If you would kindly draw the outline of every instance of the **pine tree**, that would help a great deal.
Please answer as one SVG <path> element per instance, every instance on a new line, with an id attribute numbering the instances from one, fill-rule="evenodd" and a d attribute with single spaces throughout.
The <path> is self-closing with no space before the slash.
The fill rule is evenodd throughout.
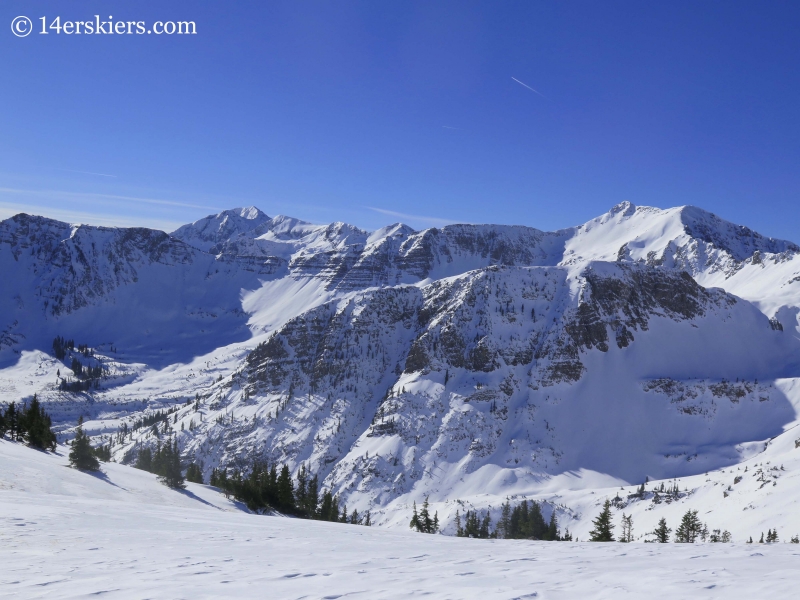
<path id="1" fill-rule="evenodd" d="M 186 474 L 186 480 L 193 483 L 204 484 L 202 471 L 198 465 L 193 462 L 188 466 Z"/>
<path id="2" fill-rule="evenodd" d="M 82 429 L 83 418 L 81 417 L 78 422 L 78 426 L 75 438 L 72 443 L 72 448 L 69 454 L 69 461 L 72 466 L 83 471 L 97 471 L 100 467 L 99 463 L 92 450 L 89 438 Z"/>
<path id="3" fill-rule="evenodd" d="M 629 543 L 633 541 L 633 528 L 632 515 L 626 516 L 623 512 L 622 519 L 622 534 L 619 541 L 625 543 Z"/>
<path id="4" fill-rule="evenodd" d="M 499 537 L 506 538 L 510 538 L 511 528 L 511 509 L 509 500 L 507 499 L 503 505 L 501 511 L 501 516 L 496 530 Z"/>
<path id="5" fill-rule="evenodd" d="M 18 432 L 18 416 L 15 402 L 11 402 L 7 409 L 5 416 L 6 427 L 9 432 L 11 441 L 16 441 Z"/>
<path id="6" fill-rule="evenodd" d="M 551 516 L 545 536 L 544 534 L 543 539 L 549 541 L 558 541 L 559 538 L 558 531 L 557 517 L 555 507 L 551 514 Z"/>
<path id="7" fill-rule="evenodd" d="M 418 517 L 419 522 L 419 526 L 418 531 L 425 533 L 432 533 L 433 523 L 429 513 L 429 504 L 427 496 Z"/>
<path id="8" fill-rule="evenodd" d="M 703 528 L 702 524 L 697 516 L 698 512 L 697 510 L 689 510 L 684 515 L 675 535 L 675 541 L 678 543 L 695 543 Z"/>
<path id="9" fill-rule="evenodd" d="M 281 470 L 280 475 L 277 480 L 277 498 L 279 506 L 282 510 L 289 512 L 293 510 L 294 504 L 293 484 L 288 466 L 284 465 Z"/>
<path id="10" fill-rule="evenodd" d="M 177 439 L 172 444 L 166 443 L 161 453 L 163 462 L 161 480 L 164 484 L 173 489 L 181 489 L 185 488 L 185 484 L 180 462 L 180 453 L 177 446 Z"/>
<path id="11" fill-rule="evenodd" d="M 590 541 L 597 542 L 611 542 L 615 541 L 612 531 L 615 526 L 613 525 L 610 505 L 610 501 L 606 499 L 603 509 L 598 517 L 593 520 L 594 529 L 590 533 Z"/>
<path id="12" fill-rule="evenodd" d="M 668 543 L 670 534 L 672 530 L 667 525 L 666 519 L 662 517 L 659 522 L 655 530 L 652 532 L 656 539 L 657 543 Z"/>
<path id="13" fill-rule="evenodd" d="M 148 446 L 139 450 L 136 463 L 135 464 L 135 468 L 150 472 L 152 472 L 153 468 L 152 463 L 152 451 Z"/>
<path id="14" fill-rule="evenodd" d="M 414 500 L 413 506 L 413 510 L 412 517 L 410 522 L 409 527 L 417 531 L 420 531 L 420 519 L 418 514 L 416 504 Z"/>

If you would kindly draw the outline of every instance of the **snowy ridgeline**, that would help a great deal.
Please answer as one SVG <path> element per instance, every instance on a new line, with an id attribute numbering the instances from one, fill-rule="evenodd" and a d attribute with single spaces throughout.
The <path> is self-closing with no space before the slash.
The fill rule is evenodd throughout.
<path id="1" fill-rule="evenodd" d="M 372 598 L 404 598 L 424 595 L 431 598 L 608 598 L 611 593 L 616 598 L 788 598 L 796 591 L 800 578 L 796 567 L 800 546 L 792 544 L 638 544 L 467 539 L 247 514 L 212 488 L 190 483 L 184 492 L 169 490 L 148 473 L 113 463 L 104 465 L 104 474 L 96 476 L 68 469 L 65 459 L 0 440 L 0 563 L 0 586 L 3 598 L 86 598 L 101 595 L 114 598 L 298 598 L 333 598 L 359 595 Z"/>
<path id="2" fill-rule="evenodd" d="M 216 467 L 247 474 L 254 458 L 287 465 L 295 476 L 303 465 L 352 509 L 371 512 L 374 524 L 406 528 L 414 503 L 428 498 L 446 533 L 455 533 L 455 516 L 473 510 L 497 523 L 504 501 L 539 500 L 546 520 L 554 510 L 561 528 L 584 540 L 605 498 L 614 501 L 614 510 L 634 517 L 634 539 L 642 539 L 663 516 L 674 529 L 687 510 L 695 510 L 710 529 L 728 530 L 737 542 L 777 527 L 782 540 L 800 532 L 791 504 L 791 483 L 797 464 L 793 427 L 797 424 L 800 291 L 800 249 L 792 243 L 770 239 L 692 207 L 661 210 L 624 203 L 585 225 L 555 232 L 509 226 L 457 225 L 417 232 L 399 223 L 370 233 L 342 223 L 314 225 L 286 217 L 271 218 L 254 208 L 225 211 L 166 234 L 149 230 L 87 227 L 22 215 L 0 222 L 0 269 L 6 282 L 0 297 L 0 403 L 25 401 L 36 393 L 52 417 L 61 442 L 70 439 L 80 415 L 97 445 L 110 445 L 114 461 L 132 463 L 143 449 L 177 439 L 185 464 L 199 464 L 206 479 Z M 643 494 L 636 487 L 650 478 Z"/>

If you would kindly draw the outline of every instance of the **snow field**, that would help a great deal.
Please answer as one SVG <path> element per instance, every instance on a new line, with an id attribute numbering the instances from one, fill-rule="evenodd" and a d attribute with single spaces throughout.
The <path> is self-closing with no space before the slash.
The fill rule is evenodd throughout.
<path id="1" fill-rule="evenodd" d="M 625 598 L 789 598 L 800 584 L 800 546 L 782 543 L 769 545 L 721 544 L 688 545 L 562 543 L 503 540 L 474 540 L 248 514 L 209 487 L 189 484 L 185 493 L 171 491 L 149 474 L 116 464 L 104 464 L 105 475 L 98 477 L 67 468 L 65 457 L 45 454 L 5 441 L 0 444 L 0 596 L 11 598 L 217 598 L 446 598 L 558 599 Z"/>

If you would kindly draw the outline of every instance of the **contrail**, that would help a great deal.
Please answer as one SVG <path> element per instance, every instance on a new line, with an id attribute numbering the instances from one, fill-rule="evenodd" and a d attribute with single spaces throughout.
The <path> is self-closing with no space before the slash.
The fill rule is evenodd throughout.
<path id="1" fill-rule="evenodd" d="M 60 170 L 69 172 L 87 174 L 99 176 L 116 178 L 116 175 L 105 174 L 93 172 L 89 172 L 69 169 L 65 169 L 61 168 L 63 169 L 58 169 Z"/>
<path id="2" fill-rule="evenodd" d="M 545 96 L 530 86 L 517 79 L 513 77 L 511 77 L 511 79 L 528 89 L 539 95 L 544 98 L 546 98 Z"/>

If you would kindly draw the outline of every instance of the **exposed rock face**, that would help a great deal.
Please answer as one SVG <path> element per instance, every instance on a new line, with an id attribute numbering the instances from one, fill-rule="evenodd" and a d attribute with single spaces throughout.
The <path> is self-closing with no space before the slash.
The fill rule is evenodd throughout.
<path id="1" fill-rule="evenodd" d="M 557 408 L 563 398 L 580 398 L 579 385 L 589 376 L 600 355 L 616 352 L 636 353 L 636 338 L 649 330 L 654 319 L 679 331 L 689 331 L 705 318 L 730 319 L 738 300 L 720 290 L 705 290 L 685 273 L 643 266 L 594 263 L 574 281 L 562 267 L 490 267 L 423 286 L 400 286 L 369 291 L 344 301 L 331 301 L 287 322 L 248 356 L 243 369 L 211 397 L 212 405 L 227 406 L 244 396 L 260 415 L 267 414 L 262 426 L 244 436 L 235 428 L 214 439 L 223 463 L 251 452 L 264 452 L 269 458 L 295 465 L 306 462 L 325 477 L 326 484 L 352 496 L 391 499 L 407 492 L 427 476 L 438 461 L 457 462 L 465 474 L 502 461 L 557 472 L 572 463 L 578 439 L 556 436 L 556 424 L 568 414 Z M 676 401 L 675 395 L 700 386 L 710 397 L 737 396 L 739 389 L 712 382 L 670 384 L 666 378 L 640 387 L 641 392 L 666 394 L 668 403 L 680 403 L 676 414 L 715 419 L 718 415 L 706 403 Z M 518 435 L 511 460 L 499 446 L 500 441 Z M 389 454 L 363 454 L 363 447 L 391 447 Z M 763 314 L 760 323 L 762 334 L 771 335 L 773 331 Z M 767 399 L 777 390 L 764 388 Z"/>
<path id="2" fill-rule="evenodd" d="M 0 223 L 0 245 L 18 261 L 24 256 L 29 262 L 29 268 L 38 279 L 38 292 L 49 315 L 56 316 L 90 306 L 119 286 L 138 282 L 138 270 L 154 263 L 178 267 L 193 262 L 199 253 L 163 232 L 141 228 L 124 229 L 100 227 L 74 226 L 44 218 L 21 214 Z"/>

